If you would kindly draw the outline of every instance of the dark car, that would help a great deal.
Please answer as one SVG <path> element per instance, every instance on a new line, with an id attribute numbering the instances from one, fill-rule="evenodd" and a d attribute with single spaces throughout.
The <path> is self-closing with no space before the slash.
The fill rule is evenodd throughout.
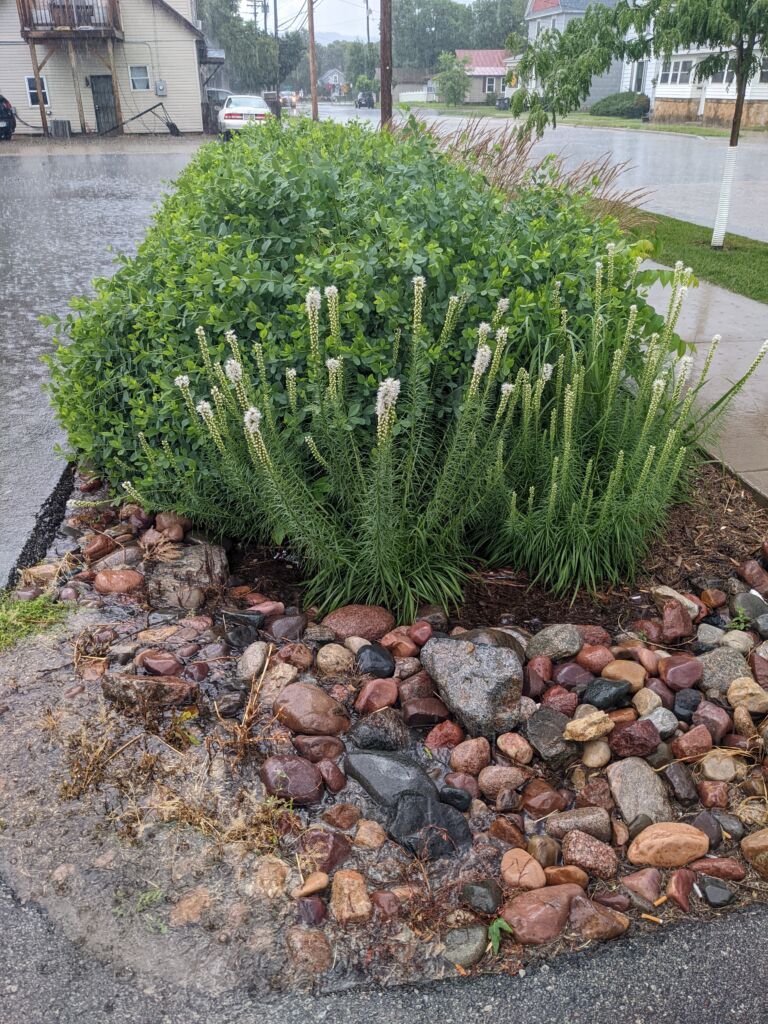
<path id="1" fill-rule="evenodd" d="M 16 122 L 15 111 L 11 103 L 4 97 L 0 94 L 0 139 L 6 140 L 10 140 L 16 128 Z"/>
<path id="2" fill-rule="evenodd" d="M 355 102 L 355 108 L 361 108 L 365 107 L 368 108 L 373 109 L 375 105 L 374 97 L 372 91 L 362 91 L 357 94 Z"/>

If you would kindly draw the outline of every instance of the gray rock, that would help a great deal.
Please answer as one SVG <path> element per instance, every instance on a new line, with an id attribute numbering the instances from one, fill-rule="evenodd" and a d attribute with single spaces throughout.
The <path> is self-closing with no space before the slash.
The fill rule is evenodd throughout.
<path id="1" fill-rule="evenodd" d="M 731 682 L 738 678 L 750 676 L 751 672 L 745 659 L 738 651 L 725 647 L 720 647 L 712 651 L 701 655 L 699 659 L 703 669 L 703 675 L 700 688 L 709 699 L 717 700 L 725 695 Z"/>
<path id="2" fill-rule="evenodd" d="M 547 656 L 555 660 L 559 660 L 574 656 L 580 651 L 583 644 L 582 638 L 576 626 L 569 624 L 557 624 L 545 628 L 531 638 L 528 644 L 527 656 L 529 660 L 536 656 Z"/>
<path id="3" fill-rule="evenodd" d="M 736 650 L 743 655 L 747 656 L 754 646 L 753 641 L 749 634 L 741 630 L 734 629 L 726 632 L 720 642 L 721 646 L 730 648 Z"/>
<path id="4" fill-rule="evenodd" d="M 520 702 L 523 680 L 522 662 L 516 650 L 511 647 L 494 647 L 469 641 L 460 636 L 456 638 L 431 638 L 421 651 L 421 662 L 433 680 L 440 697 L 471 735 L 493 736 L 513 729 L 520 721 Z"/>
<path id="5" fill-rule="evenodd" d="M 471 845 L 472 837 L 465 815 L 454 807 L 417 792 L 405 792 L 400 795 L 390 814 L 387 824 L 387 831 L 391 839 L 396 842 L 421 860 L 435 860 L 454 855 L 466 849 Z"/>
<path id="6" fill-rule="evenodd" d="M 483 628 L 473 629 L 459 635 L 456 639 L 486 646 L 510 649 L 516 652 L 521 661 L 525 659 L 527 643 L 522 635 L 506 627 L 502 628 Z"/>
<path id="7" fill-rule="evenodd" d="M 758 595 L 748 592 L 737 593 L 732 596 L 729 603 L 729 608 L 732 615 L 737 615 L 740 611 L 752 621 L 764 615 L 768 615 L 768 603 Z"/>
<path id="8" fill-rule="evenodd" d="M 629 757 L 613 763 L 608 766 L 606 773 L 613 798 L 625 822 L 629 823 L 643 815 L 648 817 L 652 823 L 673 820 L 673 810 L 663 781 L 644 759 L 636 757 Z"/>
<path id="9" fill-rule="evenodd" d="M 691 770 L 687 765 L 681 762 L 675 762 L 668 765 L 665 770 L 666 776 L 675 797 L 680 803 L 691 804 L 698 801 L 698 794 Z"/>
<path id="10" fill-rule="evenodd" d="M 701 623 L 698 627 L 696 641 L 700 654 L 717 647 L 725 634 L 725 630 L 719 628 L 706 623 Z"/>
<path id="11" fill-rule="evenodd" d="M 717 809 L 712 809 L 711 814 L 717 820 L 720 825 L 722 830 L 729 833 L 733 841 L 738 842 L 743 838 L 746 832 L 745 826 L 738 817 L 723 810 Z"/>
<path id="12" fill-rule="evenodd" d="M 546 820 L 546 832 L 555 839 L 562 839 L 569 831 L 578 830 L 584 832 L 603 842 L 611 842 L 611 825 L 609 813 L 603 807 L 588 806 L 575 808 L 571 810 L 550 815 Z"/>
<path id="13" fill-rule="evenodd" d="M 557 767 L 579 756 L 579 745 L 563 739 L 563 731 L 570 720 L 562 713 L 547 707 L 540 707 L 525 723 L 524 729 L 526 737 L 542 758 Z"/>
<path id="14" fill-rule="evenodd" d="M 443 958 L 450 963 L 466 968 L 473 966 L 482 959 L 488 944 L 487 929 L 483 926 L 478 925 L 464 928 L 454 929 L 447 933 L 444 940 Z"/>
<path id="15" fill-rule="evenodd" d="M 168 562 L 156 562 L 146 573 L 147 594 L 152 605 L 159 608 L 182 608 L 194 610 L 202 606 L 209 590 L 214 590 L 224 585 L 229 573 L 228 561 L 223 548 L 219 545 L 204 542 L 180 545 L 178 558 Z"/>
<path id="16" fill-rule="evenodd" d="M 347 737 L 357 747 L 364 750 L 393 751 L 404 750 L 410 745 L 411 737 L 399 711 L 387 706 L 376 713 L 364 716 L 354 723 Z"/>
<path id="17" fill-rule="evenodd" d="M 655 750 L 644 758 L 652 768 L 657 769 L 664 767 L 674 760 L 670 746 L 666 741 L 662 741 Z"/>
<path id="18" fill-rule="evenodd" d="M 656 708 L 650 713 L 641 716 L 641 720 L 648 720 L 654 725 L 662 739 L 668 739 L 674 736 L 679 724 L 678 720 L 674 712 L 662 706 Z"/>
<path id="19" fill-rule="evenodd" d="M 244 682 L 250 682 L 263 671 L 267 658 L 269 646 L 266 642 L 257 641 L 249 645 L 238 660 L 236 669 L 238 679 Z"/>
<path id="20" fill-rule="evenodd" d="M 404 792 L 417 793 L 437 801 L 438 793 L 436 786 L 421 767 L 412 759 L 403 754 L 381 751 L 348 752 L 345 759 L 345 769 L 347 774 L 358 782 L 379 804 L 389 807 L 393 807 Z"/>
<path id="21" fill-rule="evenodd" d="M 753 621 L 753 627 L 758 633 L 761 639 L 768 639 L 768 612 L 759 616 Z"/>

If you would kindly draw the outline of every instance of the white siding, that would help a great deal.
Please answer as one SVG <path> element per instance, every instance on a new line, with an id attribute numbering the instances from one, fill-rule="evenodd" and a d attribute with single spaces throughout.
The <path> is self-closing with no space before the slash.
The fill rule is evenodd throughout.
<path id="1" fill-rule="evenodd" d="M 170 118 L 184 132 L 202 132 L 201 91 L 195 36 L 183 23 L 153 0 L 121 0 L 121 14 L 125 40 L 114 42 L 117 82 L 113 85 L 119 96 L 123 119 L 127 119 L 158 102 L 163 102 Z M 17 107 L 19 115 L 35 127 L 18 126 L 19 133 L 32 133 L 41 129 L 38 109 L 29 106 L 24 77 L 33 73 L 28 45 L 20 37 L 18 17 L 14 0 L 0 0 L 0 91 Z M 69 119 L 74 133 L 81 131 L 71 68 L 65 46 L 55 52 L 42 70 L 47 85 L 51 117 Z M 88 76 L 109 74 L 107 50 L 106 42 L 89 40 L 76 43 L 77 70 L 87 130 L 96 131 L 96 121 L 91 92 L 86 83 Z M 166 130 L 154 115 L 146 115 L 125 127 L 125 133 L 162 132 Z M 132 91 L 129 73 L 129 65 L 147 65 L 151 88 L 147 91 Z M 155 94 L 156 81 L 165 81 L 167 95 L 160 97 Z M 191 9 L 191 0 L 174 0 L 175 9 Z M 49 48 L 48 42 L 40 42 L 37 48 L 40 61 Z"/>

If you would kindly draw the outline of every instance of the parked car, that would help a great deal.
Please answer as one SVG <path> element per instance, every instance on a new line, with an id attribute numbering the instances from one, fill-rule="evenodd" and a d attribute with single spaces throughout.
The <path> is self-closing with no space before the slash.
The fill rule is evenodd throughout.
<path id="1" fill-rule="evenodd" d="M 16 124 L 15 109 L 9 101 L 0 94 L 0 139 L 6 140 L 10 140 L 16 128 Z"/>
<path id="2" fill-rule="evenodd" d="M 225 138 L 230 138 L 232 130 L 239 130 L 254 124 L 259 124 L 271 116 L 271 110 L 264 97 L 251 95 L 230 95 L 225 101 L 218 115 L 218 122 L 219 130 Z"/>
<path id="3" fill-rule="evenodd" d="M 294 91 L 289 89 L 280 91 L 280 101 L 281 107 L 290 107 L 295 109 L 297 107 L 298 99 L 298 94 Z"/>
<path id="4" fill-rule="evenodd" d="M 206 97 L 208 102 L 221 107 L 229 96 L 233 95 L 230 90 L 218 88 L 206 88 Z"/>
<path id="5" fill-rule="evenodd" d="M 362 91 L 357 94 L 355 102 L 355 107 L 358 108 L 364 108 L 362 107 L 373 109 L 375 105 L 374 97 L 372 91 Z"/>
<path id="6" fill-rule="evenodd" d="M 497 98 L 495 103 L 495 107 L 500 110 L 506 110 L 510 109 L 510 98 L 505 96 L 501 96 Z"/>

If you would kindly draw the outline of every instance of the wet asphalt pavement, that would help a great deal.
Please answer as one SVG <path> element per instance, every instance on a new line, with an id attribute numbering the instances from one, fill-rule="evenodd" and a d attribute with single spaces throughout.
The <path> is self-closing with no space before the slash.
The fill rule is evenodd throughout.
<path id="1" fill-rule="evenodd" d="M 40 357 L 52 351 L 52 330 L 37 321 L 42 314 L 65 313 L 70 296 L 87 292 L 92 278 L 113 273 L 115 253 L 132 251 L 143 234 L 165 179 L 175 178 L 195 148 L 187 147 L 177 152 L 136 154 L 98 154 L 82 156 L 3 156 L 0 148 L 0 192 L 3 222 L 0 228 L 0 481 L 0 584 L 2 588 L 32 529 L 40 508 L 53 490 L 64 469 L 64 460 L 54 449 L 66 441 L 41 390 L 48 372 Z"/>

